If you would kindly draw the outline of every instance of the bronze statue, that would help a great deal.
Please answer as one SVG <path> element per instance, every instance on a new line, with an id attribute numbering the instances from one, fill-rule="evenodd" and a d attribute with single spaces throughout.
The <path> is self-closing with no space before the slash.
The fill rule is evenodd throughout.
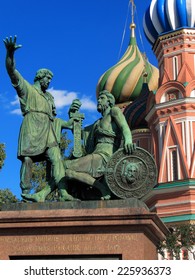
<path id="1" fill-rule="evenodd" d="M 97 103 L 97 110 L 102 114 L 102 118 L 96 121 L 94 125 L 90 126 L 90 136 L 87 132 L 88 129 L 86 129 L 86 136 L 84 130 L 84 138 L 86 145 L 86 149 L 89 150 L 87 155 L 79 159 L 67 160 L 65 164 L 66 166 L 66 176 L 65 176 L 67 180 L 75 180 L 96 188 L 101 192 L 101 199 L 105 200 L 110 199 L 111 195 L 110 191 L 105 182 L 101 182 L 101 179 L 106 171 L 106 165 L 109 160 L 113 154 L 117 151 L 121 144 L 121 141 L 123 141 L 123 146 L 125 153 L 130 154 L 136 149 L 136 145 L 132 143 L 132 135 L 127 123 L 123 114 L 119 108 L 115 106 L 115 98 L 109 91 L 105 90 L 100 92 Z M 94 145 L 92 148 L 92 143 Z"/>
<path id="2" fill-rule="evenodd" d="M 74 198 L 65 190 L 63 181 L 64 179 L 65 171 L 59 148 L 59 133 L 56 135 L 56 126 L 62 128 L 67 128 L 72 129 L 72 120 L 66 122 L 60 119 L 55 118 L 56 116 L 56 109 L 53 97 L 47 90 L 54 74 L 49 69 L 41 69 L 37 71 L 33 85 L 29 84 L 15 68 L 15 63 L 14 54 L 17 49 L 21 48 L 21 45 L 16 45 L 16 35 L 14 38 L 10 37 L 5 39 L 4 42 L 7 52 L 6 57 L 6 67 L 12 83 L 18 95 L 22 114 L 24 118 L 20 129 L 18 149 L 18 157 L 22 162 L 20 174 L 20 184 L 22 192 L 22 196 L 29 193 L 30 187 L 30 183 L 32 172 L 32 163 L 34 162 L 41 161 L 46 159 L 51 165 L 51 179 L 48 186 L 49 193 L 57 187 L 62 191 L 58 193 L 65 200 L 73 200 Z M 62 184 L 63 188 L 59 186 Z"/>
<path id="3" fill-rule="evenodd" d="M 115 106 L 115 97 L 109 92 L 105 90 L 100 93 L 98 98 L 97 109 L 102 115 L 102 117 L 92 125 L 84 129 L 83 136 L 87 155 L 77 159 L 66 160 L 65 165 L 66 168 L 65 175 L 66 180 L 64 181 L 65 185 L 60 185 L 60 187 L 67 189 L 68 183 L 72 180 L 86 184 L 99 190 L 101 194 L 100 198 L 104 200 L 110 199 L 111 195 L 110 191 L 105 183 L 100 181 L 104 176 L 107 163 L 111 157 L 120 146 L 122 141 L 125 153 L 130 154 L 137 148 L 132 142 L 132 135 L 124 116 L 120 109 Z M 49 190 L 47 187 L 37 193 L 32 195 L 25 195 L 25 199 L 32 201 L 42 201 L 47 197 Z M 64 197 L 60 197 L 61 202 Z"/>
<path id="4" fill-rule="evenodd" d="M 69 120 L 65 121 L 56 117 L 56 110 L 53 97 L 47 90 L 54 74 L 49 69 L 41 69 L 37 71 L 33 85 L 28 83 L 15 68 L 14 52 L 22 45 L 16 45 L 16 36 L 4 39 L 5 46 L 7 50 L 6 61 L 6 67 L 12 83 L 18 95 L 22 114 L 24 118 L 20 130 L 18 149 L 18 157 L 22 162 L 20 176 L 21 180 L 20 184 L 22 192 L 21 195 L 25 201 L 43 202 L 49 194 L 57 188 L 59 195 L 59 201 L 70 201 L 78 199 L 93 199 L 92 197 L 79 194 L 79 192 L 75 192 L 75 181 L 77 189 L 84 185 L 84 189 L 90 194 L 90 190 L 96 190 L 96 199 L 108 200 L 113 197 L 125 198 L 134 198 L 139 199 L 152 189 L 156 181 L 156 167 L 153 157 L 146 151 L 136 146 L 132 141 L 132 137 L 131 132 L 124 116 L 120 109 L 115 104 L 115 98 L 109 91 L 105 90 L 99 93 L 97 105 L 97 110 L 101 113 L 102 117 L 93 124 L 85 128 L 81 131 L 82 122 L 84 115 L 79 112 L 81 102 L 77 99 L 74 100 L 69 110 Z M 45 188 L 34 194 L 29 194 L 32 171 L 32 163 L 45 160 L 51 168 L 50 173 L 50 179 Z M 63 162 L 59 146 L 61 133 L 64 128 L 72 129 L 74 136 L 74 140 L 73 159 Z M 84 148 L 80 145 L 83 138 Z M 85 153 L 83 153 L 85 147 Z"/>

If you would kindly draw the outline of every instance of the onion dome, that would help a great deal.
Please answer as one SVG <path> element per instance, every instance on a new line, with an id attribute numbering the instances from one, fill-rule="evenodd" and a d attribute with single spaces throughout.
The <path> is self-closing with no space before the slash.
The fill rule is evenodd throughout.
<path id="1" fill-rule="evenodd" d="M 174 31 L 178 29 L 185 28 L 195 28 L 195 0 L 152 0 L 144 16 L 143 23 L 144 31 L 147 38 L 152 45 L 158 37 L 161 34 Z"/>
<path id="2" fill-rule="evenodd" d="M 138 98 L 132 103 L 127 106 L 124 111 L 124 115 L 126 119 L 131 130 L 139 128 L 146 128 L 148 127 L 147 123 L 145 119 L 146 115 L 146 111 L 147 101 L 149 96 L 151 92 L 149 89 L 147 81 L 146 82 L 148 74 L 145 72 L 143 75 L 144 81 L 142 87 L 141 92 Z"/>
<path id="3" fill-rule="evenodd" d="M 122 57 L 117 64 L 112 67 L 103 74 L 98 81 L 96 93 L 97 97 L 100 91 L 107 90 L 113 94 L 116 100 L 116 103 L 119 107 L 122 103 L 128 103 L 136 99 L 139 95 L 141 91 L 143 82 L 143 71 L 145 70 L 149 73 L 148 78 L 148 82 L 150 90 L 156 90 L 158 87 L 158 81 L 159 73 L 158 69 L 149 63 L 145 57 L 140 51 L 137 45 L 135 35 L 135 25 L 133 22 L 130 26 L 131 30 L 131 36 L 129 44 L 127 49 Z"/>

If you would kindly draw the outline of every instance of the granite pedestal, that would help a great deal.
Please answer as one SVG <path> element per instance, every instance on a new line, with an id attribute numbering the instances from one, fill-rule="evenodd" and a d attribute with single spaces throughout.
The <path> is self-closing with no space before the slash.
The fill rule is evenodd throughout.
<path id="1" fill-rule="evenodd" d="M 157 252 L 156 247 L 159 241 L 164 239 L 168 231 L 166 227 L 155 213 L 151 213 L 142 203 L 126 199 L 128 200 L 98 201 L 82 202 L 78 201 L 68 202 L 38 203 L 20 203 L 8 205 L 4 205 L 0 213 L 0 260 L 13 259 L 112 259 L 135 260 L 153 260 L 157 259 Z"/>

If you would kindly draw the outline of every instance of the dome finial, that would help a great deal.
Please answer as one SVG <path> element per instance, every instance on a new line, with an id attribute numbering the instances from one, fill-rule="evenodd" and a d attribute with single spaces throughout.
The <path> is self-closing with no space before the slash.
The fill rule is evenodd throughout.
<path id="1" fill-rule="evenodd" d="M 134 22 L 134 18 L 135 8 L 136 7 L 134 1 L 135 0 L 130 0 L 131 4 L 131 11 L 132 23 L 130 25 L 131 33 L 131 37 L 135 37 L 135 30 L 136 26 Z"/>

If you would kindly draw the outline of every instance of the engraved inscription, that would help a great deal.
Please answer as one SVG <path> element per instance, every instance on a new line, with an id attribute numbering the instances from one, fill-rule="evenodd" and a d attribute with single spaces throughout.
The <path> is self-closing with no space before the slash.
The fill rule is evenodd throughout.
<path id="1" fill-rule="evenodd" d="M 64 254 L 62 253 L 82 254 L 84 251 L 88 253 L 97 254 L 101 254 L 105 250 L 108 252 L 113 251 L 122 250 L 121 246 L 126 247 L 125 243 L 136 242 L 138 238 L 137 234 L 99 234 L 95 235 L 91 234 L 85 235 L 79 235 L 73 234 L 71 235 L 54 235 L 32 236 L 12 236 L 0 237 L 0 241 L 1 245 L 5 248 L 9 247 L 14 254 L 26 254 L 30 255 L 37 254 Z"/>

